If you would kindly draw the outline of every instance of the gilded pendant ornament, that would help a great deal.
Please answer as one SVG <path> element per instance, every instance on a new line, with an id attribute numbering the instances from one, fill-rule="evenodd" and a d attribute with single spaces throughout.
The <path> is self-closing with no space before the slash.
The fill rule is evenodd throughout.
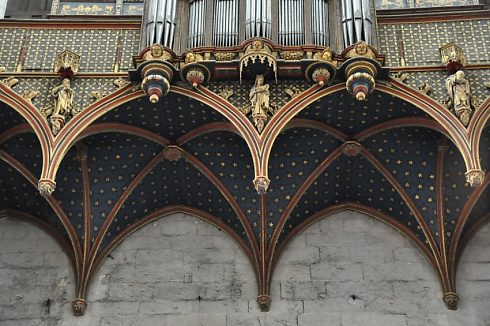
<path id="1" fill-rule="evenodd" d="M 267 191 L 270 184 L 270 180 L 267 177 L 263 176 L 259 176 L 255 178 L 253 182 L 255 188 L 258 194 L 261 195 L 266 194 Z"/>

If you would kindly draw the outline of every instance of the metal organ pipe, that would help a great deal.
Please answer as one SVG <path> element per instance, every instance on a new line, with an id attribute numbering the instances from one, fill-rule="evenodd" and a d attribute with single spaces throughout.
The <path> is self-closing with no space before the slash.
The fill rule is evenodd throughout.
<path id="1" fill-rule="evenodd" d="M 272 17 L 271 0 L 246 0 L 246 38 L 261 37 L 267 38 L 271 38 L 272 30 Z"/>
<path id="2" fill-rule="evenodd" d="M 216 0 L 214 10 L 213 42 L 214 46 L 223 46 L 223 47 L 236 45 L 238 40 L 238 17 L 237 13 L 238 7 L 238 0 Z"/>
<path id="3" fill-rule="evenodd" d="M 205 15 L 205 0 L 195 0 L 190 4 L 189 17 L 189 34 L 188 47 L 190 48 L 199 47 L 204 45 Z"/>
<path id="4" fill-rule="evenodd" d="M 342 4 L 342 21 L 344 36 L 344 43 L 346 47 L 359 41 L 363 40 L 370 44 L 371 38 L 373 23 L 374 20 L 372 15 L 373 9 L 371 0 L 341 0 Z"/>
<path id="5" fill-rule="evenodd" d="M 312 35 L 313 43 L 318 45 L 329 46 L 329 5 L 328 1 L 324 0 L 312 0 Z"/>
<path id="6" fill-rule="evenodd" d="M 304 44 L 304 22 L 303 18 L 304 14 L 303 7 L 304 9 L 304 0 L 279 0 L 279 43 L 282 45 L 292 46 Z"/>
<path id="7" fill-rule="evenodd" d="M 172 48 L 175 29 L 175 17 L 177 0 L 149 0 L 150 2 L 148 8 L 147 21 L 146 25 L 147 29 L 147 36 L 146 45 L 149 46 L 155 43 L 159 43 L 167 47 Z"/>

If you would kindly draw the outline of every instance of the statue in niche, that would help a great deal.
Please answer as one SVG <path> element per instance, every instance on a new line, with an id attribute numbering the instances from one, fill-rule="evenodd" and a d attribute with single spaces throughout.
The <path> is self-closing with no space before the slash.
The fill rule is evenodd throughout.
<path id="1" fill-rule="evenodd" d="M 450 98 L 450 105 L 463 125 L 466 126 L 468 125 L 472 111 L 471 106 L 471 99 L 469 83 L 467 79 L 465 79 L 465 75 L 463 71 L 459 70 L 454 74 L 450 76 L 446 79 L 446 87 L 448 94 Z"/>
<path id="2" fill-rule="evenodd" d="M 52 133 L 56 136 L 57 134 L 64 125 L 66 120 L 70 115 L 74 116 L 79 113 L 73 106 L 74 96 L 74 91 L 71 87 L 71 82 L 69 78 L 64 78 L 61 85 L 54 87 L 51 92 L 51 95 L 55 97 L 54 106 L 50 105 L 50 106 L 41 108 L 41 114 L 47 118 L 49 117 L 51 124 Z"/>
<path id="3" fill-rule="evenodd" d="M 70 79 L 64 77 L 62 84 L 52 89 L 52 94 L 55 98 L 55 104 L 54 108 L 52 116 L 62 115 L 60 116 L 66 117 L 71 111 L 72 106 L 74 97 L 74 92 L 71 86 Z"/>
<path id="4" fill-rule="evenodd" d="M 262 131 L 264 126 L 267 119 L 267 114 L 270 109 L 269 97 L 270 99 L 269 85 L 264 83 L 264 75 L 257 75 L 254 85 L 251 89 L 249 95 L 251 103 L 252 108 L 251 109 L 252 113 L 252 117 L 255 125 L 260 132 Z"/>

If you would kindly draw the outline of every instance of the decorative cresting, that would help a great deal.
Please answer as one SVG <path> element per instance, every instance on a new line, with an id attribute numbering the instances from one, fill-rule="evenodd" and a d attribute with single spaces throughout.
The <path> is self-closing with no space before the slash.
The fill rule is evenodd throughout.
<path id="1" fill-rule="evenodd" d="M 261 39 L 257 38 L 258 39 L 253 39 L 252 43 L 247 46 L 244 54 L 240 58 L 240 82 L 242 79 L 244 74 L 247 74 L 253 76 L 260 74 L 265 75 L 272 73 L 275 79 L 277 80 L 277 62 L 276 55 L 272 51 L 272 47 Z"/>
<path id="2" fill-rule="evenodd" d="M 161 97 L 167 95 L 170 89 L 170 84 L 172 81 L 177 68 L 171 63 L 175 57 L 174 53 L 169 49 L 164 48 L 161 44 L 154 44 L 149 48 L 145 48 L 138 57 L 133 58 L 135 69 L 129 71 L 130 79 L 134 82 L 141 82 L 141 87 L 142 89 L 148 97 L 151 103 L 157 103 Z"/>
<path id="3" fill-rule="evenodd" d="M 343 51 L 343 56 L 348 60 L 343 63 L 340 69 L 343 73 L 346 79 L 346 87 L 349 92 L 354 95 L 357 100 L 362 101 L 366 100 L 368 96 L 374 89 L 376 84 L 375 79 L 377 78 L 386 80 L 388 77 L 388 69 L 382 68 L 380 62 L 383 63 L 383 57 L 378 58 L 373 48 L 363 41 L 361 41 Z"/>

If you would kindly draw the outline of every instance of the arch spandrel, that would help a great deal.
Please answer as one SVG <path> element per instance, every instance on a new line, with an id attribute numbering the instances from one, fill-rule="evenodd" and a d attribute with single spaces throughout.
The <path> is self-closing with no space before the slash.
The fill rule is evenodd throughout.
<path id="1" fill-rule="evenodd" d="M 151 105 L 143 95 L 142 91 L 131 92 L 131 87 L 127 86 L 125 89 L 115 93 L 108 98 L 104 98 L 88 108 L 67 123 L 60 133 L 54 151 L 52 163 L 50 167 L 49 178 L 53 179 L 65 152 L 87 128 L 95 129 L 95 124 L 114 122 L 147 130 L 161 136 L 161 132 L 168 131 L 165 138 L 170 142 L 175 142 L 183 135 L 207 124 L 215 122 L 227 122 L 232 124 L 237 132 L 243 136 L 250 148 L 254 148 L 255 131 L 249 121 L 245 119 L 238 110 L 214 93 L 204 90 L 202 94 L 186 89 L 178 87 L 173 87 L 167 104 L 169 112 L 174 109 L 180 112 L 171 112 L 177 116 L 171 119 L 165 115 L 165 111 L 155 109 L 161 107 Z M 139 115 L 143 115 L 145 119 L 138 124 L 134 121 L 139 120 Z M 131 111 L 134 105 L 136 105 L 133 112 L 124 112 L 125 108 Z M 258 155 L 253 153 L 254 161 L 258 161 Z M 173 130 L 164 129 L 165 125 Z M 176 102 L 171 102 L 172 96 Z M 119 115 L 118 110 L 124 114 Z M 162 119 L 156 119 L 159 115 Z M 180 104 L 185 102 L 187 105 Z"/>

